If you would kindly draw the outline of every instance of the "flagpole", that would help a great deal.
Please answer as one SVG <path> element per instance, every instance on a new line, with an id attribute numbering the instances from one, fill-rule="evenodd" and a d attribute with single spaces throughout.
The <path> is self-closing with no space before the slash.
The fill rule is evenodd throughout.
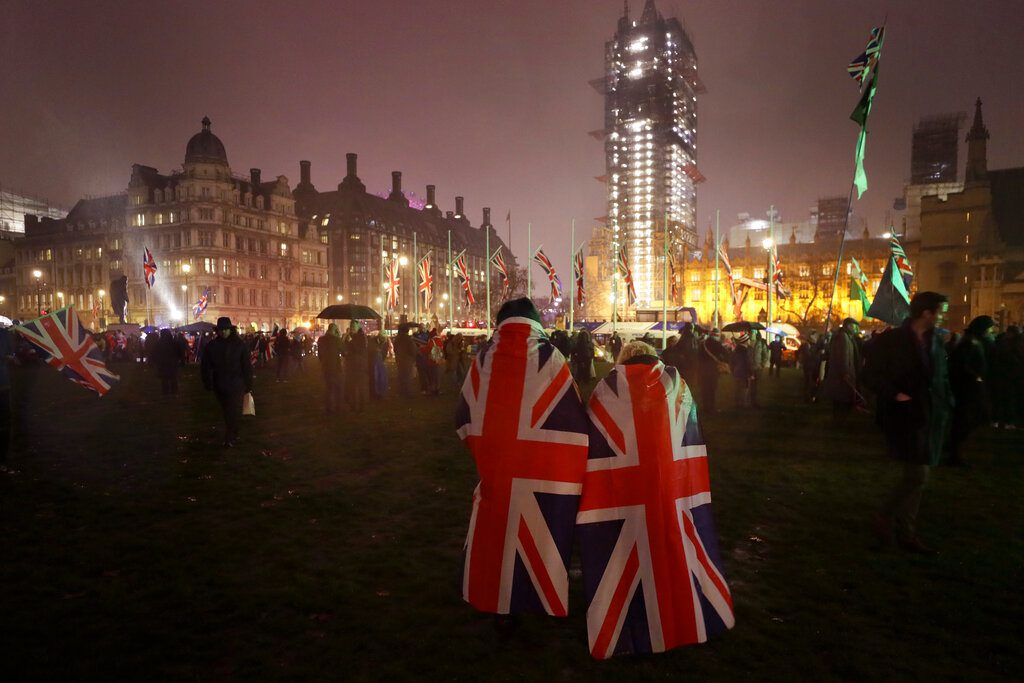
<path id="1" fill-rule="evenodd" d="M 576 294 L 576 288 L 577 286 L 575 268 L 575 217 L 571 221 L 570 261 L 570 272 L 572 272 L 571 290 L 569 296 L 569 325 L 568 332 L 571 337 L 574 325 L 574 301 Z"/>
<path id="2" fill-rule="evenodd" d="M 769 248 L 768 270 L 766 283 L 767 309 L 767 323 L 766 328 L 770 328 L 772 321 L 772 291 L 774 288 L 774 267 L 776 251 L 776 246 L 774 240 L 774 205 L 771 205 L 769 211 L 769 234 L 768 238 Z"/>
<path id="3" fill-rule="evenodd" d="M 454 301 L 452 287 L 452 263 L 451 240 L 451 231 L 449 228 L 448 233 L 448 262 L 447 266 L 448 288 L 449 301 L 448 302 L 448 322 L 449 334 L 453 328 L 453 315 L 452 311 L 454 306 Z"/>
<path id="4" fill-rule="evenodd" d="M 838 282 L 838 278 L 844 253 L 845 239 L 848 228 L 849 217 L 852 207 L 852 198 L 856 185 L 855 180 L 851 185 L 848 196 L 847 209 L 842 233 L 839 246 L 836 265 L 826 318 L 825 325 L 826 334 L 831 328 L 831 318 L 833 307 L 835 294 Z"/>
<path id="5" fill-rule="evenodd" d="M 667 210 L 663 220 L 663 298 L 662 341 L 662 349 L 667 349 L 667 311 L 668 281 L 668 217 Z"/>
<path id="6" fill-rule="evenodd" d="M 528 252 L 527 275 L 528 284 L 527 289 L 527 298 L 532 301 L 532 262 L 533 258 L 532 245 L 532 223 L 528 223 Z"/>
<path id="7" fill-rule="evenodd" d="M 412 279 L 414 283 L 412 290 L 414 293 L 414 322 L 419 323 L 419 292 L 418 273 L 419 267 L 417 247 L 417 236 L 415 230 L 413 233 L 413 274 Z"/>
<path id="8" fill-rule="evenodd" d="M 486 262 L 485 267 L 486 289 L 486 326 L 487 336 L 490 337 L 491 331 L 491 282 L 490 265 L 491 259 L 489 245 L 489 238 L 490 226 L 485 227 L 485 248 Z"/>
<path id="9" fill-rule="evenodd" d="M 720 220 L 720 210 L 716 210 L 715 233 L 715 282 L 713 328 L 720 328 L 719 299 L 720 277 L 720 260 L 719 256 L 720 252 L 720 228 L 719 224 Z"/>

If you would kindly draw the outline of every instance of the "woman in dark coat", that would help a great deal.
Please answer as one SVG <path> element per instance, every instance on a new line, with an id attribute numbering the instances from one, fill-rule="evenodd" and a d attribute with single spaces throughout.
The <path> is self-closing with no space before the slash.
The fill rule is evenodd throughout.
<path id="1" fill-rule="evenodd" d="M 339 329 L 335 323 L 331 323 L 328 327 L 326 334 L 320 337 L 317 344 L 318 357 L 325 384 L 325 411 L 329 416 L 340 413 L 343 390 L 343 373 L 341 355 L 342 340 Z"/>
<path id="2" fill-rule="evenodd" d="M 594 358 L 594 345 L 587 330 L 581 330 L 578 334 L 573 348 L 571 354 L 571 363 L 572 371 L 578 383 L 582 384 L 588 382 L 592 379 L 591 370 Z"/>
<path id="3" fill-rule="evenodd" d="M 991 317 L 982 315 L 973 320 L 951 353 L 949 371 L 951 384 L 955 400 L 953 414 L 950 448 L 950 463 L 954 465 L 964 465 L 962 446 L 970 432 L 977 427 L 986 424 L 989 420 L 991 405 L 988 384 L 988 357 L 992 342 L 992 330 L 995 323 Z"/>
<path id="4" fill-rule="evenodd" d="M 365 333 L 357 321 L 351 321 L 348 333 L 345 338 L 343 355 L 345 359 L 345 382 L 350 409 L 354 412 L 361 413 L 365 408 L 368 398 L 369 383 L 368 362 L 368 341 Z"/>

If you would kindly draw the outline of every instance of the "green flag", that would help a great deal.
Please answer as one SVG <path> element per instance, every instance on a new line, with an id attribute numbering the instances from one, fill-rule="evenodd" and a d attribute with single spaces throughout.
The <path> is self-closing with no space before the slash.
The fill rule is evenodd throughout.
<path id="1" fill-rule="evenodd" d="M 854 181 L 857 188 L 859 200 L 868 187 L 866 172 L 864 168 L 864 161 L 866 145 L 867 123 L 877 86 L 879 66 L 877 62 L 872 70 L 870 80 L 857 106 L 850 115 L 851 120 L 860 125 L 860 129 L 855 152 L 855 176 Z"/>
<path id="2" fill-rule="evenodd" d="M 869 284 L 868 278 L 863 272 L 859 264 L 855 258 L 851 257 L 851 262 L 852 266 L 851 271 L 850 291 L 849 296 L 851 300 L 859 299 L 862 305 L 863 314 L 866 316 L 870 306 L 867 291 Z"/>

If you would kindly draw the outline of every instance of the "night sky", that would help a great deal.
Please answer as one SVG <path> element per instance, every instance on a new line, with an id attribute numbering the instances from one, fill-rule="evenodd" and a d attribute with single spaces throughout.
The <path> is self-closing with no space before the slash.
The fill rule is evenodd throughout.
<path id="1" fill-rule="evenodd" d="M 525 255 L 527 220 L 563 273 L 568 266 L 569 222 L 574 216 L 584 237 L 605 209 L 602 144 L 585 134 L 603 124 L 603 100 L 586 82 L 603 74 L 603 43 L 611 37 L 623 4 L 618 0 L 441 0 L 353 2 L 0 2 L 0 184 L 70 207 L 79 197 L 124 191 L 133 161 L 170 171 L 182 163 L 185 143 L 208 114 L 237 174 L 259 166 L 265 178 L 283 174 L 296 184 L 299 159 L 310 159 L 317 188 L 330 190 L 343 178 L 346 151 L 359 153 L 359 174 L 370 190 L 388 189 L 391 170 L 403 170 L 405 187 L 423 195 L 426 183 L 436 184 L 442 210 L 453 209 L 455 195 L 464 195 L 474 225 L 483 206 L 492 206 L 495 225 L 505 235 L 504 216 L 512 209 L 514 251 Z M 983 97 L 991 168 L 1024 165 L 1024 13 L 1021 2 L 933 0 L 895 3 L 780 0 L 762 2 L 657 0 L 660 11 L 681 17 L 695 44 L 707 94 L 698 99 L 698 166 L 708 180 L 698 190 L 698 222 L 702 231 L 718 207 L 725 227 L 742 211 L 762 216 L 773 202 L 786 220 L 803 220 L 819 196 L 845 194 L 850 187 L 856 126 L 847 119 L 859 96 L 844 67 L 864 47 L 871 27 L 889 18 L 868 150 L 869 191 L 855 207 L 876 233 L 909 174 L 911 128 L 920 115 L 972 110 L 975 97 Z M 643 0 L 631 0 L 634 18 Z"/>

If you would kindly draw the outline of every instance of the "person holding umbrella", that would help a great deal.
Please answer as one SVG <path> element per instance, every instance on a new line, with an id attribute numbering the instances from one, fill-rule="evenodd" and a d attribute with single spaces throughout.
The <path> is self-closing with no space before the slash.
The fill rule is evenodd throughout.
<path id="1" fill-rule="evenodd" d="M 335 323 L 331 323 L 324 335 L 320 337 L 317 344 L 318 358 L 324 379 L 325 387 L 325 411 L 327 415 L 335 415 L 340 412 L 344 385 L 341 355 L 342 340 L 339 328 Z"/>
<path id="2" fill-rule="evenodd" d="M 368 342 L 367 337 L 360 323 L 356 320 L 351 320 L 348 331 L 343 342 L 343 353 L 345 360 L 345 369 L 346 391 L 350 409 L 354 412 L 361 413 L 365 409 L 369 393 L 368 350 Z"/>

